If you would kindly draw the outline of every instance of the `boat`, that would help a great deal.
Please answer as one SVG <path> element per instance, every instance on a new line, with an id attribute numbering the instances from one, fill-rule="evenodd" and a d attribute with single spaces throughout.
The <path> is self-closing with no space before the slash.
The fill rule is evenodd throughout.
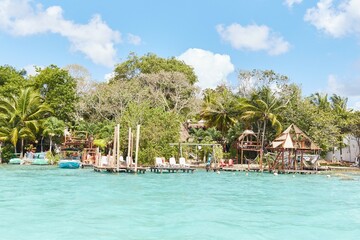
<path id="1" fill-rule="evenodd" d="M 20 165 L 22 162 L 21 158 L 19 158 L 15 157 L 17 158 L 12 158 L 9 160 L 9 164 L 16 164 Z"/>
<path id="2" fill-rule="evenodd" d="M 77 149 L 62 149 L 61 151 L 61 155 L 60 159 L 58 163 L 59 168 L 76 169 L 81 167 L 80 154 L 79 150 Z"/>
<path id="3" fill-rule="evenodd" d="M 39 153 L 35 153 L 31 163 L 33 165 L 48 165 L 49 163 L 48 159 L 46 159 L 45 152 L 37 152 Z"/>

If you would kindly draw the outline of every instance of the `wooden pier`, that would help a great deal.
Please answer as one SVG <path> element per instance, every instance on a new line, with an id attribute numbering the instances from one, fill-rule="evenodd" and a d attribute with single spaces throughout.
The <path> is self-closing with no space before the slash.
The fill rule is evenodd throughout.
<path id="1" fill-rule="evenodd" d="M 99 172 L 107 171 L 108 172 L 117 173 L 121 172 L 128 173 L 140 173 L 145 174 L 147 168 L 141 167 L 137 167 L 136 171 L 134 167 L 122 167 L 116 168 L 118 167 L 102 166 L 94 166 L 94 171 Z"/>
<path id="2" fill-rule="evenodd" d="M 278 170 L 278 173 L 283 174 L 316 174 L 320 171 L 312 170 L 295 170 L 291 169 L 293 170 L 285 169 L 287 170 Z"/>
<path id="3" fill-rule="evenodd" d="M 195 168 L 185 167 L 186 168 L 170 167 L 152 167 L 151 166 L 150 171 L 156 173 L 161 173 L 165 172 L 170 173 L 178 173 L 176 172 L 191 173 L 189 172 L 193 173 L 195 170 Z"/>

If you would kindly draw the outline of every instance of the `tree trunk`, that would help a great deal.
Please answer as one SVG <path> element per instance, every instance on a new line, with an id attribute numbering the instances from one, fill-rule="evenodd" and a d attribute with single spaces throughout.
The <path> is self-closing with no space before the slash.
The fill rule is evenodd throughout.
<path id="1" fill-rule="evenodd" d="M 261 149 L 265 148 L 264 147 L 264 142 L 266 127 L 266 121 L 265 119 L 264 123 L 262 136 Z"/>
<path id="2" fill-rule="evenodd" d="M 49 151 L 52 152 L 52 136 L 50 136 L 49 139 L 50 146 Z"/>
<path id="3" fill-rule="evenodd" d="M 43 152 L 43 142 L 44 136 L 42 136 L 41 141 L 41 152 Z"/>
<path id="4" fill-rule="evenodd" d="M 24 157 L 23 156 L 24 148 L 24 140 L 22 137 L 21 142 L 21 149 L 20 158 Z"/>

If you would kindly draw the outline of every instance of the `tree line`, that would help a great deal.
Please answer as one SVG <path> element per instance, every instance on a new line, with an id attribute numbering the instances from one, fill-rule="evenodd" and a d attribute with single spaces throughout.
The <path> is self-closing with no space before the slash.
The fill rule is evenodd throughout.
<path id="1" fill-rule="evenodd" d="M 159 156 L 169 157 L 176 154 L 177 150 L 168 143 L 179 142 L 182 126 L 187 120 L 197 121 L 201 119 L 206 120 L 207 129 L 190 129 L 189 141 L 205 143 L 221 143 L 226 156 L 231 158 L 235 153 L 234 142 L 245 129 L 251 129 L 257 133 L 264 146 L 287 126 L 294 122 L 321 147 L 323 151 L 344 147 L 344 138 L 349 135 L 360 136 L 360 112 L 347 109 L 347 99 L 337 95 L 330 96 L 318 93 L 303 97 L 300 86 L 289 82 L 288 77 L 269 70 L 240 71 L 238 77 L 238 85 L 234 87 L 220 85 L 215 89 L 206 89 L 201 92 L 196 86 L 197 78 L 192 68 L 176 58 L 162 58 L 150 53 L 140 57 L 131 53 L 126 61 L 115 66 L 114 75 L 108 82 L 97 82 L 91 79 L 89 72 L 83 67 L 78 65 L 70 65 L 63 68 L 53 65 L 42 68 L 37 68 L 35 76 L 28 76 L 24 70 L 18 70 L 11 66 L 0 66 L 0 139 L 2 146 L 2 158 L 7 161 L 15 152 L 23 153 L 26 148 L 35 147 L 39 150 L 54 150 L 54 144 L 61 144 L 63 132 L 66 126 L 69 130 L 86 131 L 95 139 L 94 143 L 106 152 L 111 144 L 114 126 L 119 122 L 121 126 L 121 152 L 127 153 L 127 128 L 135 129 L 137 123 L 142 125 L 140 160 L 141 164 L 152 164 L 154 157 Z"/>

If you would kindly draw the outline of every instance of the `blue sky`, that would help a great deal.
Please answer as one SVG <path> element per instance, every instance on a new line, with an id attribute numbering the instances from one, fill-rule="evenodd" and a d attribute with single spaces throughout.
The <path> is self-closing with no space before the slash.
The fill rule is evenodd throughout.
<path id="1" fill-rule="evenodd" d="M 20 69 L 25 68 L 31 72 L 32 66 L 45 66 L 53 64 L 63 67 L 69 64 L 80 64 L 89 70 L 94 80 L 104 81 L 106 75 L 112 72 L 115 64 L 125 61 L 130 51 L 141 55 L 151 52 L 163 57 L 175 56 L 193 66 L 199 78 L 199 87 L 213 87 L 222 82 L 228 82 L 235 86 L 237 82 L 236 78 L 238 70 L 269 69 L 288 76 L 291 81 L 301 85 L 305 96 L 318 91 L 330 94 L 336 93 L 349 98 L 349 106 L 360 110 L 360 0 L 187 0 L 177 1 L 155 0 L 134 0 L 130 1 L 114 0 L 99 1 L 71 0 L 0 0 L 0 65 L 8 64 Z"/>

